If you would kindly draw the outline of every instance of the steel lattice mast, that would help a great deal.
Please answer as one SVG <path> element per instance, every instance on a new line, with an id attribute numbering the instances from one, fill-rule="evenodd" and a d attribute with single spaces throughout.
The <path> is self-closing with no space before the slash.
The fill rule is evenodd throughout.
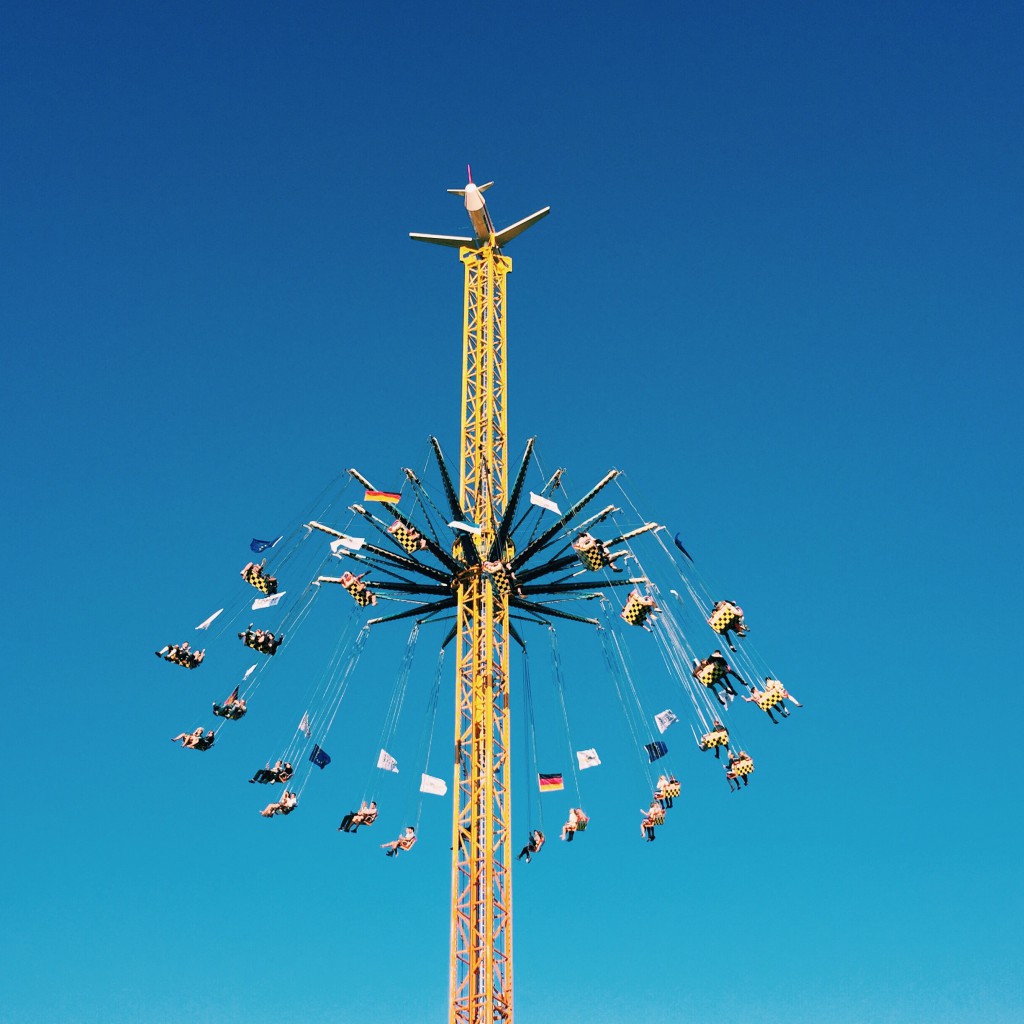
<path id="1" fill-rule="evenodd" d="M 464 549 L 466 566 L 457 578 L 456 755 L 454 787 L 450 993 L 449 1024 L 488 1024 L 513 1020 L 512 943 L 511 809 L 509 739 L 509 594 L 501 592 L 483 566 L 490 556 L 505 508 L 508 487 L 505 286 L 512 262 L 493 244 L 479 248 L 462 247 L 459 255 L 465 267 L 460 503 L 481 533 L 460 543 L 475 550 L 475 559 Z"/>

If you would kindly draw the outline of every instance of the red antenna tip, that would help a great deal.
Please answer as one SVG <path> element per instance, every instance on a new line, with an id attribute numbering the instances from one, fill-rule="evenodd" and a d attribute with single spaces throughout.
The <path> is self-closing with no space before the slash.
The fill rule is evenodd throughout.
<path id="1" fill-rule="evenodd" d="M 469 183 L 472 183 L 472 179 L 471 168 L 469 164 L 467 164 L 467 176 Z"/>

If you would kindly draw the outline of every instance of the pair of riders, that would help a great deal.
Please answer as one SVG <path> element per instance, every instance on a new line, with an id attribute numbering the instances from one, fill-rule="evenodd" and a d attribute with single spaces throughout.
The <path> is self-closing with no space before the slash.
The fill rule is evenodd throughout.
<path id="1" fill-rule="evenodd" d="M 278 759 L 272 768 L 268 762 L 265 768 L 257 770 L 249 781 L 251 783 L 267 784 L 284 783 L 290 780 L 295 772 L 291 763 Z"/>

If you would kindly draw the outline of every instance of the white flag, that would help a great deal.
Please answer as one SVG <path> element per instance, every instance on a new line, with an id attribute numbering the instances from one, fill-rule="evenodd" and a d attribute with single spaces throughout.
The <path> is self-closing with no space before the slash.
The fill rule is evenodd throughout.
<path id="1" fill-rule="evenodd" d="M 602 764 L 595 748 L 588 749 L 576 752 L 579 766 L 581 770 Z"/>
<path id="2" fill-rule="evenodd" d="M 673 724 L 678 721 L 677 717 L 669 708 L 654 716 L 654 720 L 659 730 L 662 734 Z"/>
<path id="3" fill-rule="evenodd" d="M 444 780 L 430 776 L 426 774 L 421 774 L 421 782 L 420 791 L 425 793 L 444 796 L 447 792 L 447 786 Z"/>
<path id="4" fill-rule="evenodd" d="M 559 506 L 553 501 L 536 494 L 530 491 L 530 497 L 531 503 L 540 507 L 548 510 L 558 515 L 562 515 Z"/>
<path id="5" fill-rule="evenodd" d="M 257 664 L 253 664 L 246 671 L 243 677 L 243 682 L 247 680 L 257 667 Z"/>
<path id="6" fill-rule="evenodd" d="M 303 715 L 298 728 L 308 739 L 311 735 L 311 729 L 307 710 Z"/>
<path id="7" fill-rule="evenodd" d="M 254 610 L 259 610 L 277 605 L 281 600 L 285 596 L 286 592 L 282 591 L 273 595 L 255 599 L 251 607 Z"/>
<path id="8" fill-rule="evenodd" d="M 365 542 L 365 538 L 357 538 L 344 535 L 331 542 L 330 546 L 332 553 L 338 554 L 339 550 L 343 548 L 350 550 L 358 550 L 362 548 Z"/>
<path id="9" fill-rule="evenodd" d="M 194 629 L 198 630 L 207 630 L 213 621 L 225 610 L 222 608 L 214 613 Z"/>
<path id="10" fill-rule="evenodd" d="M 383 770 L 398 773 L 397 760 L 382 748 L 378 758 L 377 767 Z"/>
<path id="11" fill-rule="evenodd" d="M 482 531 L 481 526 L 475 526 L 467 522 L 461 521 L 453 521 L 447 524 L 451 529 L 457 529 L 475 535 L 480 535 Z"/>

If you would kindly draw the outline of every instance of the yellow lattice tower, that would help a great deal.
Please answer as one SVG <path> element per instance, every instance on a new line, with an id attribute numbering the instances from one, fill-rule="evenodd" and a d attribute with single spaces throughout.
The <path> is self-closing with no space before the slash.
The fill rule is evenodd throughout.
<path id="1" fill-rule="evenodd" d="M 450 995 L 449 1024 L 509 1024 L 513 1016 L 510 758 L 509 753 L 509 608 L 513 583 L 509 563 L 514 555 L 509 526 L 502 518 L 513 513 L 522 473 L 509 503 L 507 454 L 505 284 L 512 265 L 500 248 L 548 214 L 547 207 L 497 232 L 482 195 L 493 183 L 475 185 L 469 172 L 466 187 L 448 190 L 463 197 L 473 233 L 472 237 L 412 234 L 414 239 L 458 248 L 465 271 L 460 482 L 458 497 L 448 483 L 448 500 L 456 515 L 468 518 L 479 532 L 461 537 L 440 560 L 456 570 L 451 580 L 457 611 L 455 634 L 457 641 L 453 839 Z M 434 443 L 442 473 L 446 476 L 440 450 Z M 443 609 L 446 602 L 440 601 L 426 609 Z"/>
<path id="2" fill-rule="evenodd" d="M 506 385 L 505 284 L 512 263 L 494 244 L 477 248 L 462 246 L 459 254 L 465 268 L 460 497 L 461 506 L 482 532 L 457 544 L 474 544 L 479 558 L 458 558 L 467 565 L 457 578 L 456 759 L 454 787 L 450 1003 L 449 1024 L 488 1024 L 512 1021 L 512 904 L 509 733 L 509 601 L 480 566 L 489 556 L 505 506 L 508 487 Z"/>

